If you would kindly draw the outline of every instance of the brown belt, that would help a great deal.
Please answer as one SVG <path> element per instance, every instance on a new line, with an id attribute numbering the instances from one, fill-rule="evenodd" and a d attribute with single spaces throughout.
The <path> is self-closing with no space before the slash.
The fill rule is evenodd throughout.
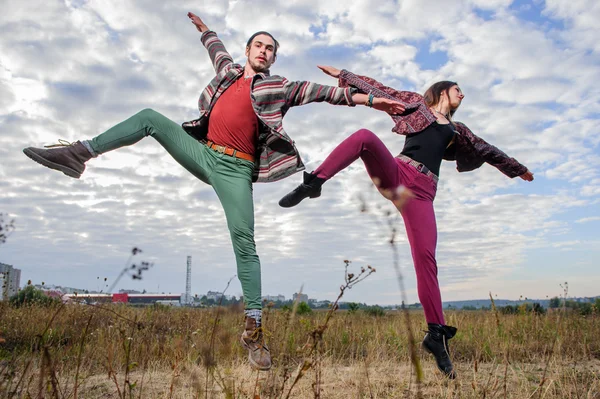
<path id="1" fill-rule="evenodd" d="M 226 146 L 216 144 L 210 140 L 205 143 L 209 148 L 219 153 L 238 158 L 250 161 L 250 162 L 254 162 L 254 156 L 234 149 Z"/>
<path id="2" fill-rule="evenodd" d="M 401 161 L 410 165 L 414 167 L 420 172 L 433 179 L 433 181 L 437 184 L 439 179 L 437 175 L 436 175 L 428 169 L 425 165 L 414 160 L 413 159 L 402 154 L 400 154 L 395 157 L 397 158 Z"/>

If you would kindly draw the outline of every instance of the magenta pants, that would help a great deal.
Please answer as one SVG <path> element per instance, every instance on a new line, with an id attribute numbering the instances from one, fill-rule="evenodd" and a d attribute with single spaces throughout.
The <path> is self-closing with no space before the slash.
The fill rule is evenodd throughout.
<path id="1" fill-rule="evenodd" d="M 329 179 L 359 158 L 363 161 L 371 178 L 378 178 L 382 188 L 393 189 L 402 185 L 412 191 L 416 196 L 403 207 L 401 213 L 405 224 L 416 273 L 419 300 L 422 304 L 427 322 L 445 325 L 440 291 L 437 276 L 437 265 L 435 255 L 437 240 L 437 230 L 433 204 L 436 192 L 436 183 L 429 177 L 421 173 L 414 167 L 394 157 L 380 139 L 369 130 L 361 129 L 354 133 L 337 146 L 326 159 L 313 173 L 324 179 Z"/>

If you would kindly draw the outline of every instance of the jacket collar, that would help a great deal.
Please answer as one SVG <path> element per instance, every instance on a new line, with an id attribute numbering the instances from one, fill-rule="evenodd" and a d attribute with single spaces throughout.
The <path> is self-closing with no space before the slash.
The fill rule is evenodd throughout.
<path id="1" fill-rule="evenodd" d="M 270 70 L 265 70 L 267 71 L 256 73 L 253 77 L 254 80 L 256 76 L 260 76 L 261 79 L 264 79 L 270 76 Z M 245 67 L 243 65 L 239 64 L 238 64 L 240 69 L 238 74 L 240 75 L 244 75 L 245 71 Z"/>

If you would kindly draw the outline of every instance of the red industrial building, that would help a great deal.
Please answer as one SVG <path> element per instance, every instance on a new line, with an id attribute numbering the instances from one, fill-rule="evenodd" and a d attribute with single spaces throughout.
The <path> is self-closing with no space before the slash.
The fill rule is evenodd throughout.
<path id="1" fill-rule="evenodd" d="M 175 306 L 180 306 L 181 302 L 181 294 L 141 294 L 119 293 L 108 294 L 98 293 L 92 294 L 67 294 L 63 295 L 63 300 L 78 301 L 84 301 L 88 303 L 106 303 L 110 302 L 117 303 L 124 303 L 140 305 L 150 305 L 156 303 L 165 304 Z"/>

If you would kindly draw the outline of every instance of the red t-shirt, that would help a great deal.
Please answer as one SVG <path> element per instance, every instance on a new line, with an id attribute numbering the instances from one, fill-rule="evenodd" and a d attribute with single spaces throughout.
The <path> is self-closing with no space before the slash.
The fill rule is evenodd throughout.
<path id="1" fill-rule="evenodd" d="M 209 125 L 207 139 L 217 144 L 233 148 L 239 151 L 254 155 L 258 136 L 258 119 L 251 102 L 250 93 L 252 78 L 240 78 L 222 93 L 211 111 L 209 118 Z"/>

